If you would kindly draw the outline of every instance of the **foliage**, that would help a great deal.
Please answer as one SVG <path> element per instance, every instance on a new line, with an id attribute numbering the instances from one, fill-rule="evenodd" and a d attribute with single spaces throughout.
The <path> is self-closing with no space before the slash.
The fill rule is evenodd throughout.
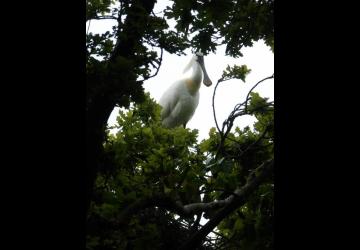
<path id="1" fill-rule="evenodd" d="M 268 133 L 269 138 L 261 140 L 243 155 L 238 155 L 257 140 L 272 117 L 272 112 L 253 111 L 258 120 L 254 125 L 254 131 L 248 128 L 242 129 L 236 128 L 224 145 L 225 150 L 218 158 L 223 159 L 217 161 L 216 157 L 219 135 L 213 127 L 209 134 L 209 138 L 197 144 L 197 131 L 183 128 L 168 129 L 161 126 L 160 117 L 160 106 L 146 94 L 146 100 L 140 104 L 135 104 L 128 110 L 120 112 L 117 119 L 119 132 L 115 135 L 108 133 L 108 139 L 105 145 L 105 154 L 112 156 L 98 176 L 96 182 L 95 197 L 93 201 L 89 218 L 88 249 L 126 249 L 131 246 L 135 249 L 173 249 L 188 238 L 192 231 L 187 228 L 195 222 L 193 216 L 176 218 L 174 212 L 158 207 L 148 207 L 132 217 L 127 227 L 123 228 L 117 215 L 129 205 L 140 199 L 160 193 L 179 200 L 184 204 L 200 202 L 209 202 L 227 197 L 238 187 L 245 184 L 251 170 L 255 169 L 260 163 L 272 157 L 273 147 L 271 133 Z M 239 242 L 249 249 L 271 249 L 272 239 L 272 186 L 270 177 L 268 182 L 264 183 L 245 205 L 220 224 L 218 230 L 224 236 L 217 239 L 219 241 L 229 238 L 233 239 L 227 243 L 232 247 L 233 242 Z M 259 97 L 249 102 L 249 110 L 255 109 L 258 102 L 267 101 Z M 211 210 L 203 215 L 209 219 L 217 210 Z M 256 239 L 257 245 L 246 245 Z M 99 235 L 99 227 L 103 229 Z M 205 194 L 201 198 L 200 193 Z"/>
<path id="2" fill-rule="evenodd" d="M 170 130 L 162 127 L 160 121 L 160 106 L 147 96 L 146 101 L 125 112 L 121 111 L 118 118 L 120 132 L 115 135 L 109 134 L 105 149 L 106 154 L 114 156 L 112 162 L 103 168 L 103 173 L 99 174 L 96 183 L 96 198 L 92 205 L 90 219 L 99 218 L 109 223 L 116 218 L 116 213 L 138 199 L 158 193 L 181 197 L 182 201 L 187 204 L 199 198 L 199 196 L 193 195 L 203 181 L 204 170 L 205 166 L 203 162 L 205 158 L 197 147 L 196 142 L 197 130 L 192 131 L 188 129 L 178 128 Z M 134 245 L 135 249 L 161 249 L 162 239 L 170 239 L 167 235 L 171 227 L 175 227 L 173 236 L 177 235 L 177 231 L 181 229 L 173 215 L 160 210 L 148 209 L 143 212 L 151 215 L 140 215 L 132 219 L 128 229 L 119 234 L 118 230 L 111 230 L 97 244 L 93 243 L 89 249 L 104 249 L 104 242 L 112 242 L 116 246 L 119 241 Z M 145 239 L 137 238 L 135 242 L 129 239 L 135 235 L 146 235 Z M 159 217 L 162 223 L 151 218 L 154 214 Z M 184 174 L 186 174 L 186 179 L 182 182 Z M 174 244 L 173 240 L 167 244 Z M 96 229 L 94 235 L 98 235 Z M 95 237 L 89 237 L 89 241 Z"/>
<path id="3" fill-rule="evenodd" d="M 196 48 L 201 48 L 203 52 L 215 51 L 217 46 L 221 44 L 226 44 L 226 54 L 234 56 L 242 56 L 240 49 L 244 46 L 252 46 L 253 42 L 263 38 L 269 46 L 273 46 L 273 7 L 274 1 L 269 1 L 241 0 L 237 1 L 229 0 L 199 1 L 185 0 L 174 0 L 173 6 L 166 9 L 166 17 L 177 19 L 177 30 L 186 34 L 189 32 L 194 34 L 192 41 L 192 46 Z"/>
<path id="4" fill-rule="evenodd" d="M 235 65 L 231 67 L 228 65 L 226 69 L 223 73 L 221 79 L 221 81 L 223 81 L 231 79 L 241 79 L 244 83 L 246 77 L 251 71 L 252 70 L 248 69 L 246 65 L 243 65 L 239 66 Z"/>
<path id="5" fill-rule="evenodd" d="M 204 189 L 210 191 L 205 194 L 204 200 L 209 201 L 216 199 L 223 199 L 233 192 L 235 188 L 245 185 L 248 179 L 253 177 L 251 173 L 255 170 L 256 176 L 256 167 L 266 160 L 273 158 L 274 150 L 273 144 L 274 140 L 274 136 L 273 132 L 274 128 L 273 105 L 268 102 L 266 98 L 261 98 L 258 93 L 251 93 L 248 105 L 248 113 L 255 116 L 257 120 L 254 124 L 254 131 L 247 127 L 243 129 L 235 128 L 235 131 L 229 133 L 221 151 L 218 150 L 219 135 L 214 127 L 209 134 L 209 138 L 201 143 L 201 149 L 213 156 L 211 168 L 212 176 L 209 181 L 205 184 Z M 218 233 L 223 236 L 219 238 L 216 245 L 226 247 L 223 249 L 273 249 L 273 191 L 274 185 L 271 175 L 248 200 L 245 204 L 221 222 L 218 227 Z M 208 212 L 203 217 L 211 219 L 213 211 Z"/>
<path id="6" fill-rule="evenodd" d="M 86 33 L 86 68 L 87 94 L 86 99 L 87 121 L 87 167 L 89 200 L 87 224 L 87 249 L 177 249 L 199 231 L 199 218 L 206 218 L 211 222 L 222 210 L 221 206 L 198 211 L 185 212 L 179 209 L 191 204 L 212 204 L 234 196 L 234 192 L 259 175 L 258 166 L 273 158 L 274 129 L 273 118 L 274 105 L 255 93 L 251 93 L 245 108 L 228 119 L 228 134 L 212 128 L 207 139 L 199 143 L 197 139 L 197 131 L 183 128 L 167 129 L 160 125 L 160 107 L 144 91 L 141 83 L 155 76 L 161 65 L 163 51 L 182 56 L 186 49 L 200 50 L 204 53 L 215 52 L 218 46 L 226 45 L 226 55 L 234 57 L 242 56 L 241 47 L 252 46 L 253 42 L 262 39 L 273 49 L 274 44 L 273 27 L 273 0 L 174 0 L 161 14 L 152 12 L 155 0 L 87 0 L 86 20 L 116 19 L 116 26 L 103 34 Z M 230 213 L 217 225 L 216 236 L 203 238 L 199 249 L 273 249 L 272 225 L 273 213 L 273 178 L 269 175 L 243 204 Z M 234 78 L 243 80 L 250 71 L 245 65 L 239 66 L 227 67 L 219 82 Z M 118 134 L 112 136 L 106 128 L 106 122 L 115 105 L 124 108 L 118 115 Z M 249 114 L 257 118 L 253 128 L 232 128 L 232 120 Z M 175 30 L 169 26 L 169 20 L 176 20 Z"/>

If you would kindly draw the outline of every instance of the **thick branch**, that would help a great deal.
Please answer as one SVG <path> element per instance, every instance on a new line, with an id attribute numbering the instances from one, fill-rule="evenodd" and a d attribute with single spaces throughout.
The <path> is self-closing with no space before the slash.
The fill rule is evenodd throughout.
<path id="1" fill-rule="evenodd" d="M 246 203 L 248 197 L 263 181 L 271 172 L 273 168 L 273 159 L 271 159 L 261 165 L 260 167 L 262 170 L 259 175 L 249 180 L 247 184 L 243 187 L 235 191 L 236 196 L 231 196 L 226 200 L 231 199 L 231 202 L 222 209 L 210 220 L 196 233 L 182 246 L 178 250 L 196 249 L 196 247 L 200 245 L 203 240 L 221 221 L 238 208 Z"/>
<path id="2" fill-rule="evenodd" d="M 125 225 L 127 224 L 132 215 L 146 208 L 155 206 L 164 208 L 177 214 L 185 217 L 189 217 L 197 213 L 204 212 L 209 210 L 223 207 L 231 201 L 229 200 L 223 200 L 215 201 L 207 203 L 194 203 L 186 205 L 182 205 L 181 202 L 173 200 L 172 198 L 165 195 L 160 194 L 156 195 L 139 199 L 133 203 L 123 210 L 121 212 L 117 220 L 120 224 Z"/>
<path id="3" fill-rule="evenodd" d="M 89 95 L 87 101 L 87 133 L 86 137 L 87 143 L 87 198 L 87 211 L 89 209 L 92 190 L 96 174 L 99 168 L 100 157 L 103 152 L 102 144 L 104 140 L 105 136 L 104 132 L 106 127 L 107 121 L 115 105 L 117 96 L 121 96 L 126 94 L 124 88 L 120 87 L 114 90 L 111 85 L 114 80 L 112 75 L 100 73 L 99 76 L 95 74 L 95 78 L 91 79 L 90 75 L 87 75 L 87 84 L 90 84 L 90 79 L 94 82 L 102 81 L 95 86 L 96 90 L 94 95 Z M 145 26 L 143 25 L 146 21 L 154 5 L 155 0 L 136 0 L 131 6 L 122 30 L 122 36 L 118 38 L 116 46 L 110 58 L 110 62 L 114 62 L 117 57 L 121 56 L 129 60 L 133 58 L 136 47 L 139 43 L 144 32 Z M 131 71 L 119 69 L 122 79 L 130 79 L 134 78 Z M 141 15 L 139 15 L 138 9 L 142 10 Z M 104 86 L 103 88 L 99 88 L 99 86 Z"/>
<path id="4" fill-rule="evenodd" d="M 207 203 L 194 203 L 186 205 L 182 205 L 181 202 L 175 200 L 170 197 L 163 194 L 159 194 L 139 199 L 120 212 L 120 214 L 116 221 L 124 226 L 128 223 L 132 216 L 141 210 L 146 208 L 155 206 L 164 208 L 177 214 L 181 216 L 188 217 L 198 213 L 205 212 L 210 210 L 219 208 L 223 208 L 214 218 L 221 216 L 227 216 L 232 210 L 229 212 L 221 212 L 228 207 L 233 208 L 235 203 L 235 209 L 239 206 L 243 204 L 249 194 L 255 190 L 265 177 L 269 174 L 269 170 L 272 166 L 273 161 L 271 160 L 261 165 L 258 169 L 263 169 L 263 171 L 256 177 L 248 181 L 248 183 L 244 186 L 235 190 L 232 195 L 225 199 L 211 202 Z M 210 232 L 222 219 L 209 231 Z M 197 233 L 198 234 L 205 226 Z M 206 237 L 207 233 L 203 236 Z"/>
<path id="5" fill-rule="evenodd" d="M 121 55 L 122 56 L 127 57 L 133 54 L 135 47 L 134 45 L 138 44 L 145 28 L 146 27 L 147 19 L 152 10 L 154 6 L 155 0 L 148 1 L 150 0 L 135 0 L 131 6 L 130 10 L 127 14 L 127 17 L 123 26 L 123 33 L 127 34 L 118 39 L 118 43 L 116 44 L 114 49 L 110 57 L 110 62 L 114 62 L 117 57 Z"/>

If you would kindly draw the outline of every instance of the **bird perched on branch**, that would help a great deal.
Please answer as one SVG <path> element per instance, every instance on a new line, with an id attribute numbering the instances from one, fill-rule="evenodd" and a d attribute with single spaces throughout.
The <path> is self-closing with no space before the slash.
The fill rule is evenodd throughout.
<path id="1" fill-rule="evenodd" d="M 183 72 L 184 73 L 192 69 L 190 76 L 176 81 L 166 90 L 160 99 L 159 103 L 162 108 L 161 117 L 163 126 L 171 128 L 183 125 L 185 129 L 187 123 L 192 117 L 199 103 L 199 89 L 201 85 L 201 80 L 208 87 L 212 85 L 212 82 L 207 73 L 204 62 L 204 55 L 200 52 L 195 53 Z"/>

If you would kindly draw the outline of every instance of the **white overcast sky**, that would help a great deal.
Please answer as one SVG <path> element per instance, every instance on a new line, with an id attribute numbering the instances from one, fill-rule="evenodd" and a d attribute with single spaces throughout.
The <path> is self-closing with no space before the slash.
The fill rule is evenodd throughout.
<path id="1" fill-rule="evenodd" d="M 227 117 L 237 103 L 243 102 L 248 92 L 254 84 L 266 77 L 271 76 L 274 72 L 274 56 L 269 47 L 265 45 L 263 41 L 258 41 L 251 47 L 246 47 L 241 50 L 244 56 L 239 58 L 233 58 L 225 55 L 225 46 L 218 47 L 216 53 L 207 55 L 204 59 L 207 72 L 214 85 L 207 87 L 203 84 L 200 89 L 200 99 L 199 104 L 192 119 L 188 122 L 187 127 L 193 129 L 199 129 L 199 140 L 207 138 L 210 128 L 215 126 L 212 109 L 212 96 L 216 82 L 221 76 L 223 71 L 227 65 L 240 65 L 245 64 L 251 69 L 251 73 L 247 77 L 245 83 L 240 80 L 231 80 L 226 82 L 220 83 L 217 89 L 215 100 L 217 119 L 220 126 Z M 157 76 L 146 81 L 144 84 L 145 91 L 149 93 L 157 102 L 165 90 L 176 80 L 180 78 L 184 68 L 192 57 L 190 49 L 185 51 L 188 56 L 179 56 L 170 54 L 164 51 L 162 64 Z M 268 97 L 270 100 L 274 100 L 274 80 L 270 79 L 260 84 L 255 90 L 263 97 Z M 102 33 L 108 30 L 114 25 L 114 21 L 105 20 L 93 21 L 90 23 L 89 32 L 98 33 Z M 235 122 L 235 126 L 243 127 L 249 125 L 251 126 L 256 119 L 248 116 L 238 118 Z M 158 13 L 162 11 L 169 2 L 165 0 L 158 0 L 153 12 Z M 115 108 L 109 119 L 109 125 L 113 125 L 116 121 L 116 117 L 118 113 L 118 108 Z M 175 22 L 171 22 L 169 26 L 173 26 Z"/>

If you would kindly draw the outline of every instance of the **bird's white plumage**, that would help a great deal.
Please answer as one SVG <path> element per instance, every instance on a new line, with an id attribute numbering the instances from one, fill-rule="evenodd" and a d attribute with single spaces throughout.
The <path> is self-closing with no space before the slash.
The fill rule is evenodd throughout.
<path id="1" fill-rule="evenodd" d="M 204 82 L 207 86 L 211 86 L 211 81 L 207 75 L 205 67 L 203 61 L 202 55 L 195 54 L 188 65 L 185 69 L 186 70 L 192 69 L 192 73 L 190 77 L 181 79 L 176 81 L 166 90 L 161 98 L 160 97 L 159 103 L 162 107 L 162 111 L 161 115 L 162 119 L 162 124 L 166 127 L 171 128 L 186 124 L 190 120 L 194 114 L 199 102 L 199 92 L 200 84 L 204 74 Z"/>
<path id="2" fill-rule="evenodd" d="M 159 103 L 163 108 L 161 116 L 162 116 L 163 124 L 166 127 L 174 127 L 185 124 L 191 119 L 198 105 L 199 101 L 199 92 L 197 92 L 193 95 L 190 94 L 186 85 L 183 79 L 175 82 L 164 94 L 160 100 Z"/>

